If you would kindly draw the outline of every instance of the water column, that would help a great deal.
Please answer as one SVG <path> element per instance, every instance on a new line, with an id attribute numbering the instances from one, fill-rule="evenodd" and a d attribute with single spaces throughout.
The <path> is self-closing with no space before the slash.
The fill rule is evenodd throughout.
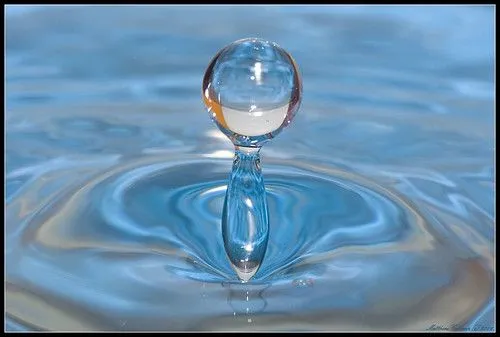
<path id="1" fill-rule="evenodd" d="M 225 249 L 232 267 L 242 281 L 246 282 L 255 275 L 263 260 L 267 246 L 269 231 L 269 221 L 264 181 L 262 175 L 259 153 L 263 145 L 274 137 L 290 124 L 300 105 L 302 89 L 300 74 L 293 58 L 276 43 L 256 38 L 249 38 L 234 42 L 219 51 L 208 65 L 203 81 L 202 94 L 210 117 L 224 134 L 231 140 L 235 147 L 234 161 L 226 193 L 221 223 Z"/>

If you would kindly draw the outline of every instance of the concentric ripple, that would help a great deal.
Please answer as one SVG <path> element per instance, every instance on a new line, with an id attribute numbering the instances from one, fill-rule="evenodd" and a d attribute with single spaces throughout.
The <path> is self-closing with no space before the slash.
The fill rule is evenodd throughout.
<path id="1" fill-rule="evenodd" d="M 263 168 L 268 197 L 271 229 L 268 248 L 262 266 L 250 284 L 239 284 L 224 252 L 220 224 L 230 160 L 189 156 L 140 158 L 98 170 L 78 166 L 49 171 L 34 181 L 43 185 L 19 191 L 8 204 L 8 235 L 11 249 L 7 250 L 7 306 L 10 325 L 23 325 L 32 329 L 67 330 L 166 330 L 276 329 L 339 330 L 393 329 L 418 330 L 436 324 L 458 327 L 481 308 L 490 296 L 492 275 L 476 258 L 458 255 L 433 231 L 433 223 L 402 197 L 369 181 L 338 169 L 284 160 L 266 160 Z M 49 191 L 42 206 L 27 212 L 31 200 L 40 199 L 39 191 Z M 63 189 L 58 184 L 63 177 L 67 182 L 72 176 L 74 182 Z"/>

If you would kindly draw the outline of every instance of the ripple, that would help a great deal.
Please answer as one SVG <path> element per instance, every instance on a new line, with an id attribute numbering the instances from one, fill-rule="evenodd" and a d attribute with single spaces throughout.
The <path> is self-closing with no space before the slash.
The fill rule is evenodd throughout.
<path id="1" fill-rule="evenodd" d="M 249 329 L 270 329 L 355 330 L 399 328 L 405 330 L 422 329 L 433 324 L 461 324 L 485 304 L 491 292 L 492 274 L 477 259 L 459 257 L 434 229 L 435 223 L 410 202 L 396 193 L 356 175 L 339 169 L 317 165 L 310 161 L 298 162 L 288 159 L 265 160 L 263 171 L 268 197 L 271 228 L 268 247 L 262 266 L 251 284 L 241 285 L 230 267 L 223 247 L 220 222 L 224 197 L 231 161 L 227 159 L 179 155 L 145 157 L 105 167 L 62 187 L 60 181 L 78 177 L 73 167 L 62 167 L 40 175 L 37 188 L 26 188 L 12 196 L 7 206 L 11 225 L 8 230 L 10 248 L 7 252 L 7 307 L 12 326 L 20 322 L 40 329 L 89 330 L 148 330 Z M 52 191 L 41 206 L 27 213 L 18 212 L 19 203 L 35 199 L 39 190 Z M 33 312 L 25 308 L 42 303 L 51 310 Z M 451 305 L 458 299 L 462 305 Z M 448 306 L 446 310 L 435 309 Z"/>

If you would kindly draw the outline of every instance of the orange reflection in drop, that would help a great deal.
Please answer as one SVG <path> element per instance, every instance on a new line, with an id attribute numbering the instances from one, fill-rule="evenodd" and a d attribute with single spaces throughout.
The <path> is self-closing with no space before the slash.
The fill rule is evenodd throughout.
<path id="1" fill-rule="evenodd" d="M 217 102 L 211 98 L 210 91 L 210 85 L 208 85 L 208 86 L 203 94 L 204 104 L 208 107 L 209 111 L 213 114 L 213 116 L 217 121 L 220 124 L 225 128 L 228 128 L 222 112 L 222 106 Z"/>

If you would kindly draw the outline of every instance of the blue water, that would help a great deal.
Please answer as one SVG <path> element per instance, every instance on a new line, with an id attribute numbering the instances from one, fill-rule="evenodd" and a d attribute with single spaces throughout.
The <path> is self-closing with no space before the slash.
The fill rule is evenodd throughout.
<path id="1" fill-rule="evenodd" d="M 104 331 L 117 330 L 213 330 L 350 331 L 495 330 L 494 265 L 494 9 L 490 6 L 327 6 L 199 6 L 187 7 L 40 6 L 34 7 L 6 7 L 6 306 L 7 330 Z M 209 120 L 201 96 L 201 80 L 208 62 L 222 46 L 249 35 L 274 40 L 293 55 L 302 72 L 304 92 L 301 108 L 289 128 L 260 151 L 269 211 L 269 243 L 262 265 L 250 284 L 240 284 L 225 255 L 221 230 L 222 209 L 234 152 L 232 144 Z"/>

